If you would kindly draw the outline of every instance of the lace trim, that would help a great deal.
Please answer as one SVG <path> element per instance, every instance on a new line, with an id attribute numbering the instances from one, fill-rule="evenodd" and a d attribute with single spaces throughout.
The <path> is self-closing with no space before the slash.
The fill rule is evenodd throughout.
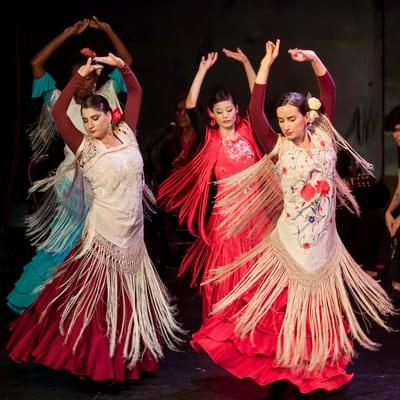
<path id="1" fill-rule="evenodd" d="M 85 258 L 92 257 L 105 265 L 109 268 L 118 272 L 132 273 L 136 273 L 142 264 L 145 252 L 145 246 L 143 240 L 140 238 L 125 249 L 109 241 L 96 232 L 93 239 L 89 239 L 90 235 L 89 231 L 86 228 L 82 236 L 83 244 L 86 240 L 90 240 L 90 247 L 88 251 L 84 256 Z"/>

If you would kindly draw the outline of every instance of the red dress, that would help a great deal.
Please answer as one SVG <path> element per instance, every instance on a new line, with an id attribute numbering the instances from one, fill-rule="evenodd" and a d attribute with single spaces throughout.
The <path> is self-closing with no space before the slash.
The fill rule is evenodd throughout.
<path id="1" fill-rule="evenodd" d="M 159 199 L 168 211 L 178 209 L 181 222 L 189 220 L 189 229 L 199 236 L 188 250 L 182 262 L 179 272 L 179 277 L 191 270 L 192 274 L 191 287 L 207 281 L 211 270 L 219 266 L 228 264 L 252 248 L 264 235 L 266 227 L 252 231 L 255 222 L 250 221 L 247 228 L 242 232 L 227 239 L 222 231 L 218 229 L 224 218 L 216 207 L 212 208 L 210 217 L 206 219 L 206 209 L 209 204 L 209 192 L 213 180 L 221 180 L 244 170 L 258 161 L 261 155 L 247 120 L 243 119 L 236 127 L 236 132 L 239 136 L 234 140 L 222 140 L 218 129 L 208 129 L 206 142 L 203 148 L 192 161 L 171 175 L 160 187 Z M 207 317 L 213 305 L 231 291 L 248 267 L 250 263 L 246 263 L 227 279 L 221 282 L 201 285 L 203 320 Z M 215 201 L 220 200 L 222 185 L 217 184 Z M 183 194 L 180 198 L 176 197 L 180 190 Z"/>
<path id="2" fill-rule="evenodd" d="M 239 378 L 251 378 L 261 385 L 266 385 L 275 381 L 288 380 L 304 393 L 318 389 L 333 390 L 347 383 L 353 376 L 345 371 L 353 353 L 352 336 L 368 349 L 376 348 L 376 344 L 361 333 L 349 294 L 353 295 L 361 314 L 374 320 L 382 326 L 388 328 L 378 314 L 389 315 L 394 311 L 385 292 L 376 282 L 365 274 L 346 251 L 338 238 L 328 261 L 313 260 L 323 264 L 315 271 L 310 271 L 298 266 L 301 260 L 290 256 L 275 229 L 263 239 L 259 248 L 249 254 L 256 257 L 238 285 L 214 309 L 216 313 L 208 318 L 197 333 L 193 335 L 191 344 L 198 351 L 205 351 L 215 363 Z M 250 105 L 250 113 L 255 131 L 266 152 L 270 152 L 278 137 L 267 124 L 263 110 L 265 86 L 255 84 Z M 232 185 L 240 185 L 239 189 L 253 185 L 252 177 L 264 177 L 266 156 L 249 171 L 239 175 L 242 183 L 234 176 Z M 321 97 L 328 113 L 332 116 L 334 93 L 334 87 L 329 74 L 318 78 L 321 89 Z M 315 164 L 326 174 L 333 177 L 335 158 L 329 159 L 333 150 L 329 152 L 316 146 L 314 151 L 329 160 L 324 171 L 321 163 Z M 295 197 L 295 185 L 284 187 L 285 211 Z M 302 182 L 301 166 L 295 163 L 293 170 L 293 181 Z M 282 151 L 281 156 L 286 156 L 286 160 L 294 163 L 297 159 Z M 264 134 L 270 132 L 263 144 L 258 135 L 259 131 Z M 309 156 L 310 168 L 314 168 L 315 154 Z M 282 219 L 292 217 L 284 211 L 279 219 L 277 227 Z M 307 222 L 314 223 L 314 217 L 310 214 Z M 331 208 L 335 207 L 336 200 L 332 199 Z M 322 197 L 329 194 L 320 189 Z M 269 206 L 264 202 L 263 206 L 266 210 Z M 297 210 L 296 217 L 303 215 Z M 260 185 L 266 185 L 267 179 Z M 299 229 L 299 235 L 305 232 Z"/>

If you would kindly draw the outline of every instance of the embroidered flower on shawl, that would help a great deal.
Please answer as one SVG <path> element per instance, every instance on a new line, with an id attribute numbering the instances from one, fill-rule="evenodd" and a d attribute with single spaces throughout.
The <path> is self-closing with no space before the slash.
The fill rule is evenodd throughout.
<path id="1" fill-rule="evenodd" d="M 282 170 L 282 174 L 285 175 L 287 174 L 287 168 L 283 167 Z"/>
<path id="2" fill-rule="evenodd" d="M 320 141 L 320 145 L 323 147 L 327 146 L 326 145 L 325 141 L 321 140 Z"/>
<path id="3" fill-rule="evenodd" d="M 315 188 L 310 184 L 307 184 L 303 186 L 303 187 L 300 194 L 303 199 L 308 202 L 315 196 L 316 192 Z"/>
<path id="4" fill-rule="evenodd" d="M 326 197 L 329 193 L 330 187 L 329 183 L 325 180 L 320 180 L 318 181 L 317 182 L 315 188 L 318 193 L 320 193 L 321 196 Z"/>
<path id="5" fill-rule="evenodd" d="M 309 249 L 310 248 L 310 244 L 308 243 L 304 243 L 303 246 L 304 249 Z"/>

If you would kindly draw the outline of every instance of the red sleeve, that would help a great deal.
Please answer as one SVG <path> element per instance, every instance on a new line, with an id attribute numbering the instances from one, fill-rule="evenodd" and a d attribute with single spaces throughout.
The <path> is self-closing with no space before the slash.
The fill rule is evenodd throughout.
<path id="1" fill-rule="evenodd" d="M 132 130 L 136 129 L 139 116 L 142 94 L 142 88 L 135 75 L 126 63 L 120 70 L 123 77 L 125 81 L 127 89 L 127 100 L 126 105 L 124 111 L 124 120 Z"/>
<path id="2" fill-rule="evenodd" d="M 75 127 L 67 114 L 67 109 L 76 90 L 81 84 L 84 79 L 82 76 L 76 73 L 65 87 L 54 105 L 52 112 L 56 126 L 63 139 L 70 149 L 75 153 L 79 147 L 83 139 L 83 134 Z"/>
<path id="3" fill-rule="evenodd" d="M 328 71 L 322 76 L 317 76 L 317 80 L 319 88 L 320 94 L 320 100 L 325 110 L 325 115 L 331 120 L 332 120 L 334 113 L 335 104 L 336 90 L 334 81 L 329 72 Z"/>
<path id="4" fill-rule="evenodd" d="M 276 143 L 278 138 L 278 134 L 273 130 L 265 114 L 264 109 L 264 105 L 266 85 L 264 84 L 257 84 L 257 82 L 254 86 L 251 97 L 249 107 L 249 113 L 252 126 L 254 132 L 257 140 L 262 147 L 265 153 L 269 153 L 274 147 Z"/>

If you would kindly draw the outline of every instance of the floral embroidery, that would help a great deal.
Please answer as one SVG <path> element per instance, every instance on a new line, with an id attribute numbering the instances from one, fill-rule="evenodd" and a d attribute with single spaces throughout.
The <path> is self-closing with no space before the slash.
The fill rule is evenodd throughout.
<path id="1" fill-rule="evenodd" d="M 289 141 L 284 141 L 278 151 L 279 159 L 277 167 L 277 171 L 280 178 L 284 197 L 285 216 L 286 216 L 285 234 L 292 235 L 300 249 L 308 252 L 327 235 L 328 227 L 327 221 L 331 221 L 334 210 L 334 200 L 335 192 L 332 188 L 334 182 L 336 159 L 336 153 L 329 137 L 323 135 L 312 137 L 314 147 L 307 151 L 298 147 Z"/>
<path id="2" fill-rule="evenodd" d="M 255 159 L 255 154 L 250 144 L 246 140 L 240 139 L 236 141 L 226 140 L 222 140 L 222 143 L 225 147 L 227 151 L 229 158 L 236 160 L 243 159 L 241 160 L 250 159 Z"/>
<path id="3" fill-rule="evenodd" d="M 325 180 L 320 180 L 318 181 L 317 182 L 315 188 L 317 192 L 321 194 L 321 196 L 326 197 L 329 193 L 330 187 L 329 183 Z"/>
<path id="4" fill-rule="evenodd" d="M 316 191 L 314 187 L 310 184 L 307 184 L 303 186 L 303 187 L 300 194 L 303 199 L 308 202 L 315 196 Z"/>

